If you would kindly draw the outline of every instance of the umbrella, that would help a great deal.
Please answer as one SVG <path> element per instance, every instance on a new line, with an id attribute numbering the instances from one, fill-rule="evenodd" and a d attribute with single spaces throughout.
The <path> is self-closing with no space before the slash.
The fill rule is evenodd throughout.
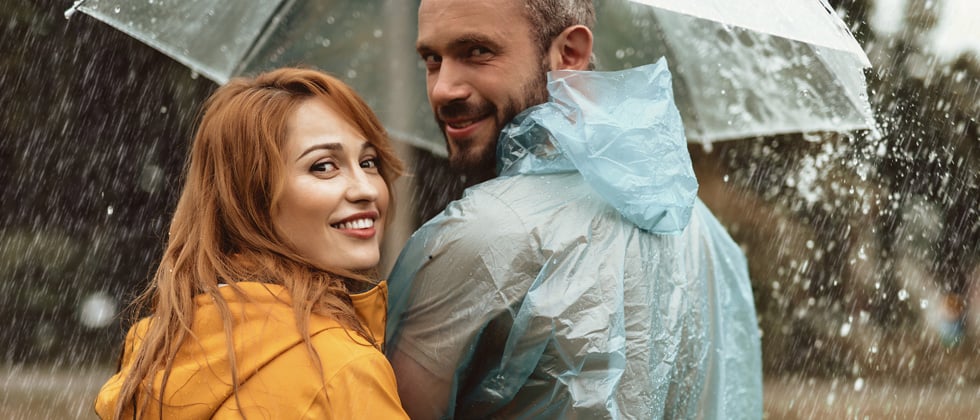
<path id="1" fill-rule="evenodd" d="M 823 0 L 715 0 L 681 2 L 661 0 L 612 0 L 600 3 L 596 50 L 601 69 L 615 70 L 653 62 L 665 55 L 675 76 L 674 87 L 689 141 L 706 142 L 793 132 L 838 131 L 874 128 L 862 73 L 869 61 L 848 31 Z M 269 0 L 251 3 L 246 7 L 220 0 L 79 0 L 66 14 L 79 10 L 150 45 L 219 84 L 233 77 L 285 65 L 308 64 L 338 75 L 360 92 L 377 112 L 394 138 L 445 156 L 444 144 L 427 105 L 422 67 L 413 50 L 416 26 L 415 3 L 401 0 Z"/>
<path id="2" fill-rule="evenodd" d="M 600 66 L 615 69 L 643 64 L 664 55 L 671 64 L 678 106 L 684 119 L 688 140 L 708 142 L 776 134 L 825 131 L 834 132 L 869 129 L 875 133 L 873 116 L 867 97 L 863 68 L 870 67 L 867 56 L 847 29 L 824 0 L 706 0 L 682 2 L 671 0 L 622 0 L 608 4 L 599 14 L 596 40 Z"/>
<path id="3" fill-rule="evenodd" d="M 373 108 L 394 138 L 443 156 L 446 152 L 426 99 L 423 67 L 415 52 L 416 12 L 413 3 L 400 0 L 270 0 L 243 2 L 230 2 L 226 0 L 79 0 L 64 14 L 68 17 L 80 11 L 114 27 L 158 50 L 218 84 L 223 84 L 233 77 L 290 65 L 309 65 L 336 75 L 355 88 Z"/>

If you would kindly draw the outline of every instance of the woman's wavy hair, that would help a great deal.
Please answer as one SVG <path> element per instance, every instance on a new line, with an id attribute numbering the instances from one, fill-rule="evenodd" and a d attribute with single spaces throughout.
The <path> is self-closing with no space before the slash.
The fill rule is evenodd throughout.
<path id="1" fill-rule="evenodd" d="M 150 285 L 134 302 L 134 317 L 149 315 L 151 320 L 122 386 L 115 410 L 116 419 L 129 408 L 141 413 L 151 399 L 159 402 L 162 414 L 164 392 L 176 353 L 189 336 L 195 308 L 194 297 L 203 294 L 210 295 L 221 312 L 226 333 L 236 399 L 238 380 L 231 336 L 232 322 L 227 303 L 218 292 L 220 283 L 239 291 L 236 282 L 248 281 L 282 285 L 289 293 L 298 328 L 317 367 L 320 360 L 310 342 L 309 321 L 312 313 L 329 317 L 376 346 L 379 341 L 361 324 L 353 309 L 348 287 L 378 274 L 316 269 L 310 259 L 298 254 L 276 230 L 271 219 L 284 186 L 285 162 L 282 152 L 287 138 L 287 123 L 299 105 L 309 100 L 322 101 L 363 133 L 380 157 L 379 171 L 389 190 L 404 168 L 395 155 L 388 135 L 368 105 L 349 87 L 334 77 L 312 69 L 283 68 L 250 78 L 235 78 L 216 90 L 204 105 L 185 169 L 184 185 L 169 229 L 169 241 Z M 163 371 L 161 389 L 153 390 L 156 374 Z"/>

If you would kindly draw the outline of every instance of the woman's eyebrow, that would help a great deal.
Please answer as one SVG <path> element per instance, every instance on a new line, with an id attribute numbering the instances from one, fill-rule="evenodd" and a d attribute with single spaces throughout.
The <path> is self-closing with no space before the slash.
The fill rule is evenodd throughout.
<path id="1" fill-rule="evenodd" d="M 310 147 L 301 153 L 297 158 L 297 160 L 301 159 L 306 155 L 314 151 L 319 150 L 329 150 L 333 151 L 342 150 L 343 148 L 342 143 L 320 143 L 322 144 L 317 144 Z"/>

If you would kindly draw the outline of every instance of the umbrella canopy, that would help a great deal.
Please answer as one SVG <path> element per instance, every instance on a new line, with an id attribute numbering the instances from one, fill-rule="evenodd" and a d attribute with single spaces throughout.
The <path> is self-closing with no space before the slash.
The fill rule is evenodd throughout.
<path id="1" fill-rule="evenodd" d="M 867 97 L 863 69 L 870 66 L 867 57 L 850 33 L 824 0 L 772 0 L 704 0 L 684 2 L 661 0 L 621 0 L 609 2 L 599 15 L 596 41 L 600 67 L 615 69 L 640 65 L 665 55 L 671 64 L 678 106 L 683 116 L 689 141 L 709 142 L 776 134 L 825 131 L 835 132 L 874 128 L 873 116 Z"/>
<path id="2" fill-rule="evenodd" d="M 615 70 L 650 63 L 665 55 L 675 76 L 674 87 L 689 141 L 707 142 L 790 132 L 833 131 L 874 128 L 862 71 L 868 64 L 867 57 L 823 0 L 768 0 L 764 6 L 753 0 L 701 0 L 697 2 L 612 0 L 600 4 L 596 49 L 600 69 Z M 356 88 L 375 109 L 394 138 L 445 156 L 444 144 L 427 104 L 422 67 L 414 52 L 416 22 L 414 3 L 395 0 L 270 0 L 233 7 L 223 0 L 150 0 L 135 2 L 124 0 L 79 0 L 67 13 L 82 11 L 150 45 L 219 84 L 233 77 L 287 65 L 308 64 L 337 75 Z"/>
<path id="3" fill-rule="evenodd" d="M 218 84 L 223 84 L 235 76 L 251 74 L 283 66 L 308 65 L 332 73 L 354 87 L 377 113 L 391 135 L 396 139 L 441 155 L 446 154 L 441 134 L 435 124 L 426 99 L 423 67 L 415 52 L 416 12 L 414 3 L 400 0 L 267 0 L 242 3 L 223 0 L 79 0 L 65 14 L 69 17 L 77 10 L 108 24 L 162 52 Z"/>

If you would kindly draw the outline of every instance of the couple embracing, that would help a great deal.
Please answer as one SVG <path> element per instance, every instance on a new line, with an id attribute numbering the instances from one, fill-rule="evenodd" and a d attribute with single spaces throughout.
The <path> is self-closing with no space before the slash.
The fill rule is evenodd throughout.
<path id="1" fill-rule="evenodd" d="M 413 234 L 385 282 L 377 269 L 381 242 L 392 205 L 391 184 L 404 170 L 376 116 L 356 93 L 334 77 L 309 69 L 282 69 L 229 82 L 208 98 L 192 145 L 181 195 L 171 223 L 167 246 L 156 274 L 137 303 L 139 319 L 126 336 L 119 371 L 100 391 L 95 410 L 104 418 L 640 418 L 761 418 L 761 354 L 746 262 L 740 250 L 696 196 L 697 188 L 665 62 L 616 73 L 592 72 L 592 0 L 422 0 L 419 10 L 418 54 L 425 64 L 429 102 L 446 139 L 451 167 L 467 176 L 467 192 Z"/>

